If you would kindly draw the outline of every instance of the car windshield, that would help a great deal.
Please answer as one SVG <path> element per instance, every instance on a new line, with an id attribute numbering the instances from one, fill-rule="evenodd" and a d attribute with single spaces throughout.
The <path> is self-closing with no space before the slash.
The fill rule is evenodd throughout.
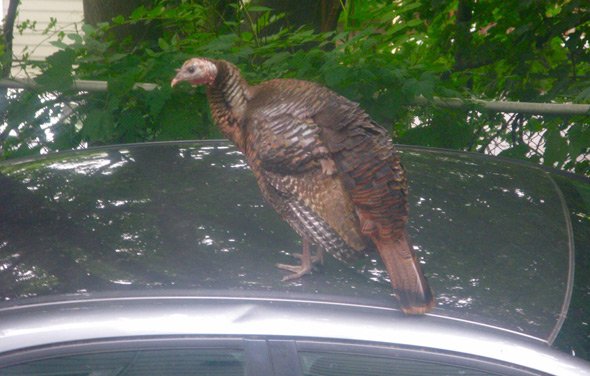
<path id="1" fill-rule="evenodd" d="M 0 296 L 7 304 L 24 297 L 124 290 L 223 290 L 241 294 L 271 291 L 301 297 L 341 296 L 396 307 L 387 277 L 376 254 L 348 266 L 328 257 L 326 264 L 312 275 L 290 282 L 280 282 L 285 273 L 274 267 L 277 262 L 288 263 L 301 246 L 297 235 L 264 203 L 242 155 L 226 142 L 170 143 L 91 149 L 82 152 L 51 155 L 42 158 L 1 164 L 0 237 Z M 409 176 L 411 215 L 409 232 L 437 298 L 437 308 L 433 314 L 478 321 L 552 341 L 561 325 L 563 307 L 568 305 L 572 279 L 571 228 L 562 197 L 550 174 L 539 168 L 465 154 L 406 147 L 400 150 Z"/>

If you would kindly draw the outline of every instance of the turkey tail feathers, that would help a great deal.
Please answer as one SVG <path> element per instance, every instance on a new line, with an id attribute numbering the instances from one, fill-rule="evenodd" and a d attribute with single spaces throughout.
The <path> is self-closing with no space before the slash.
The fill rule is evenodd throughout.
<path id="1" fill-rule="evenodd" d="M 431 290 L 409 241 L 407 234 L 404 230 L 402 234 L 399 238 L 383 238 L 379 239 L 379 235 L 373 236 L 372 238 L 385 265 L 391 280 L 391 284 L 397 295 L 400 302 L 402 311 L 406 314 L 419 315 L 430 311 L 434 305 L 433 294 Z"/>

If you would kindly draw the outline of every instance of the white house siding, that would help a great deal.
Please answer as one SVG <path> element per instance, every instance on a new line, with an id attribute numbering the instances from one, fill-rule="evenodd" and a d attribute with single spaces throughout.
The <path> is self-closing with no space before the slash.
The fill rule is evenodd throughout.
<path id="1" fill-rule="evenodd" d="M 15 29 L 13 44 L 13 50 L 16 62 L 22 58 L 25 47 L 29 55 L 29 59 L 40 61 L 58 50 L 49 43 L 58 37 L 53 32 L 46 35 L 42 34 L 50 22 L 51 17 L 57 20 L 56 29 L 66 33 L 76 32 L 76 23 L 79 29 L 82 23 L 83 15 L 83 7 L 82 0 L 21 0 L 18 10 L 18 16 L 15 24 L 17 25 L 27 20 L 36 21 L 36 25 L 34 30 L 27 29 L 21 34 Z M 12 75 L 19 78 L 27 75 L 18 68 L 13 68 Z M 8 0 L 3 0 L 4 15 L 8 6 Z M 30 76 L 34 72 L 28 72 Z"/>

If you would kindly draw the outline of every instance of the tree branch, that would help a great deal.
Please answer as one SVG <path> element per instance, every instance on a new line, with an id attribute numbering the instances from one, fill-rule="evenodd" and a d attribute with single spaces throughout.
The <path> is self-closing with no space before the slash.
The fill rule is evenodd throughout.
<path id="1" fill-rule="evenodd" d="M 6 78 L 10 76 L 10 73 L 12 65 L 13 37 L 13 31 L 17 13 L 17 9 L 20 1 L 18 0 L 10 0 L 8 8 L 6 17 L 4 21 L 3 35 L 4 49 L 4 57 L 2 63 L 2 78 Z"/>
<path id="2" fill-rule="evenodd" d="M 518 102 L 510 101 L 489 101 L 474 99 L 466 100 L 458 98 L 443 98 L 435 97 L 430 100 L 422 96 L 419 96 L 414 99 L 414 104 L 422 106 L 433 105 L 446 108 L 463 109 L 476 106 L 483 110 L 494 112 L 516 113 L 529 114 L 574 116 L 575 115 L 590 115 L 590 104 L 548 103 Z M 83 80 L 75 80 L 73 86 L 76 90 L 92 92 L 107 91 L 107 82 L 103 81 Z M 43 90 L 33 79 L 26 79 L 12 80 L 4 79 L 0 81 L 0 88 L 4 87 L 19 88 L 35 88 Z M 160 86 L 152 83 L 135 83 L 134 88 L 148 91 L 153 90 Z"/>
<path id="3" fill-rule="evenodd" d="M 102 92 L 107 91 L 108 86 L 106 81 L 84 80 L 74 80 L 72 89 L 75 89 L 80 91 L 97 92 Z M 23 89 L 30 88 L 38 89 L 42 90 L 43 88 L 32 79 L 2 79 L 0 82 L 0 88 L 6 87 Z M 133 88 L 136 89 L 140 88 L 149 91 L 156 89 L 158 85 L 151 83 L 136 83 Z"/>
<path id="4" fill-rule="evenodd" d="M 475 99 L 471 100 L 465 100 L 457 98 L 441 98 L 435 97 L 431 100 L 421 96 L 415 98 L 416 105 L 434 105 L 442 107 L 459 109 L 466 108 L 470 106 L 477 106 L 484 110 L 495 112 L 530 114 L 551 115 L 590 115 L 590 105 L 585 104 L 553 103 L 518 102 L 510 101 L 487 101 Z"/>

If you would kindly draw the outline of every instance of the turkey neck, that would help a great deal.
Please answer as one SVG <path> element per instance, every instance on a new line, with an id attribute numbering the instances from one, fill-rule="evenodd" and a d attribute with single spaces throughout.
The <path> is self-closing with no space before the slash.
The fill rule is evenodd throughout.
<path id="1" fill-rule="evenodd" d="M 250 96 L 250 89 L 247 83 L 241 75 L 237 67 L 230 63 L 225 61 L 214 61 L 218 71 L 214 84 L 208 86 L 207 94 L 213 119 L 224 135 L 234 143 L 240 151 L 245 152 L 245 133 L 242 125 L 242 121 L 247 103 Z"/>

